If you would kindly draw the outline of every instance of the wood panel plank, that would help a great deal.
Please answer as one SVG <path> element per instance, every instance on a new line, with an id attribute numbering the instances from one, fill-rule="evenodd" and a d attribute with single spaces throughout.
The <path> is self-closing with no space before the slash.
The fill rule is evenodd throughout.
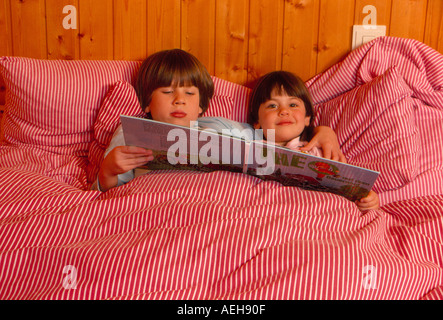
<path id="1" fill-rule="evenodd" d="M 8 0 L 0 0 L 0 56 L 12 55 L 13 50 L 12 49 L 13 46 L 12 41 L 11 18 L 10 1 Z"/>
<path id="2" fill-rule="evenodd" d="M 80 58 L 80 48 L 78 34 L 78 22 L 79 18 L 78 11 L 78 0 L 46 0 L 47 32 L 48 54 L 48 59 L 64 59 L 68 60 Z M 74 7 L 74 11 L 69 11 L 63 14 L 63 9 L 69 5 Z M 69 27 L 63 24 L 66 17 Z M 70 28 L 75 24 L 77 29 Z M 77 21 L 72 21 L 71 17 Z"/>
<path id="3" fill-rule="evenodd" d="M 400 37 L 414 39 L 421 41 L 424 41 L 424 34 L 426 18 L 427 0 L 392 0 L 392 9 L 391 18 L 390 35 L 396 37 Z"/>
<path id="4" fill-rule="evenodd" d="M 277 0 L 273 1 L 263 0 L 255 0 L 250 2 L 249 46 L 248 61 L 248 85 L 252 86 L 257 78 L 271 71 L 282 69 L 282 52 L 283 36 L 284 14 L 284 0 Z"/>
<path id="5" fill-rule="evenodd" d="M 182 2 L 181 47 L 182 49 L 191 53 L 197 57 L 206 67 L 211 75 L 215 73 L 215 6 L 216 8 L 215 0 L 183 0 Z"/>
<path id="6" fill-rule="evenodd" d="M 318 30 L 318 23 L 320 0 L 286 0 L 285 7 L 284 23 L 282 68 L 289 71 L 293 72 L 305 81 L 316 74 L 317 60 Z"/>
<path id="7" fill-rule="evenodd" d="M 109 60 L 114 58 L 113 47 L 113 4 L 108 0 L 96 0 L 92 1 L 86 0 L 79 0 L 79 16 L 80 58 L 83 59 Z"/>
<path id="8" fill-rule="evenodd" d="M 216 14 L 215 55 L 215 75 L 226 80 L 242 84 L 247 82 L 248 44 L 249 0 L 226 0 L 224 1 L 217 1 Z"/>
<path id="9" fill-rule="evenodd" d="M 148 55 L 158 51 L 176 48 L 181 48 L 181 0 L 149 0 L 147 3 L 147 53 Z"/>
<path id="10" fill-rule="evenodd" d="M 443 54 L 443 1 L 439 0 L 428 0 L 427 14 L 424 41 L 425 43 L 433 48 Z"/>
<path id="11" fill-rule="evenodd" d="M 141 60 L 145 58 L 147 54 L 147 2 L 144 0 L 114 0 L 114 59 L 119 60 Z"/>
<path id="12" fill-rule="evenodd" d="M 47 57 L 46 32 L 45 5 L 45 0 L 22 1 L 18 0 L 11 0 L 10 4 L 11 8 L 11 25 L 13 44 L 13 55 L 18 56 L 46 59 Z"/>
<path id="13" fill-rule="evenodd" d="M 320 5 L 319 24 L 319 43 L 318 50 L 317 73 L 319 73 L 327 69 L 340 60 L 350 52 L 352 48 L 352 27 L 354 22 L 355 2 L 347 0 L 322 0 Z"/>

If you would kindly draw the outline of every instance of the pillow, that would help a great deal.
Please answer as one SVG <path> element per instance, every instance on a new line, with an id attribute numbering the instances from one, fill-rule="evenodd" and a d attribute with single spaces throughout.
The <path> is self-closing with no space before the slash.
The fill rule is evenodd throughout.
<path id="1" fill-rule="evenodd" d="M 214 95 L 210 102 L 208 109 L 204 115 L 204 117 L 223 117 L 227 119 L 242 122 L 247 122 L 247 108 L 249 97 L 251 90 L 244 86 L 212 76 L 214 84 Z"/>
<path id="2" fill-rule="evenodd" d="M 88 156 L 88 147 L 93 139 L 93 126 L 102 101 L 111 86 L 118 80 L 134 81 L 140 62 L 132 61 L 103 61 L 81 60 L 43 60 L 19 57 L 0 57 L 0 71 L 5 83 L 7 90 L 6 102 L 3 123 L 1 142 L 17 146 L 24 145 L 31 145 L 54 153 L 84 156 Z"/>
<path id="3" fill-rule="evenodd" d="M 95 180 L 101 164 L 103 160 L 103 156 L 110 142 L 115 131 L 120 124 L 120 115 L 124 115 L 142 117 L 145 115 L 140 106 L 134 87 L 129 83 L 125 81 L 118 81 L 110 90 L 103 101 L 101 106 L 93 128 L 94 138 L 89 147 L 89 151 L 88 158 L 89 162 L 87 171 L 88 177 L 88 182 L 92 183 Z"/>
<path id="4" fill-rule="evenodd" d="M 343 151 L 350 164 L 367 168 L 381 173 L 374 187 L 379 192 L 396 189 L 413 180 L 418 175 L 419 139 L 415 122 L 415 103 L 411 97 L 412 91 L 394 67 L 387 70 L 384 74 L 329 101 L 315 106 L 317 114 L 314 126 L 323 125 L 330 126 L 336 132 Z"/>

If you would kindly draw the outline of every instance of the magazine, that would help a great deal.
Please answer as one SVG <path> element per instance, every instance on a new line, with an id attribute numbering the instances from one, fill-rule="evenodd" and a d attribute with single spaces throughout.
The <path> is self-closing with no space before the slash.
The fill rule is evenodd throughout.
<path id="1" fill-rule="evenodd" d="M 255 176 L 261 179 L 277 181 L 286 186 L 295 186 L 310 190 L 330 192 L 341 195 L 352 201 L 365 197 L 370 191 L 378 176 L 379 172 L 319 157 L 260 141 L 250 140 L 243 137 L 251 137 L 250 133 L 243 136 L 238 134 L 232 135 L 228 130 L 220 132 L 210 129 L 194 127 L 190 128 L 156 121 L 148 119 L 132 117 L 121 115 L 121 121 L 126 145 L 142 147 L 153 151 L 154 159 L 142 167 L 149 170 L 195 170 L 207 172 L 222 170 L 243 173 Z"/>

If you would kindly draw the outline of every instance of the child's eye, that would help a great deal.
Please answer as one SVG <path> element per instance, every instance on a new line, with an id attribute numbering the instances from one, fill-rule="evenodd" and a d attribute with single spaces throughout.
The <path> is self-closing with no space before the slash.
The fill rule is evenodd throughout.
<path id="1" fill-rule="evenodd" d="M 268 104 L 266 107 L 266 108 L 271 109 L 277 108 L 277 105 L 275 104 Z"/>
<path id="2" fill-rule="evenodd" d="M 299 106 L 299 105 L 295 103 L 293 103 L 289 105 L 291 106 L 289 107 L 294 108 Z"/>

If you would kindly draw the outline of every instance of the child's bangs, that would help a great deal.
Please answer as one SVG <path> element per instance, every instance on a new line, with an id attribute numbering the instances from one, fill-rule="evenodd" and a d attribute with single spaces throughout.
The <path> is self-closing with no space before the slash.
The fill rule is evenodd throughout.
<path id="1" fill-rule="evenodd" d="M 166 68 L 161 74 L 160 78 L 160 86 L 164 87 L 172 85 L 181 87 L 184 86 L 198 86 L 199 73 L 197 75 L 193 68 L 189 67 L 185 65 L 180 65 L 180 67 L 175 66 L 170 68 Z"/>
<path id="2" fill-rule="evenodd" d="M 305 95 L 305 91 L 301 88 L 303 88 L 302 84 L 292 82 L 286 79 L 280 79 L 280 81 L 277 81 L 273 87 L 271 93 L 274 89 L 278 95 L 286 95 L 290 96 L 301 97 Z"/>

